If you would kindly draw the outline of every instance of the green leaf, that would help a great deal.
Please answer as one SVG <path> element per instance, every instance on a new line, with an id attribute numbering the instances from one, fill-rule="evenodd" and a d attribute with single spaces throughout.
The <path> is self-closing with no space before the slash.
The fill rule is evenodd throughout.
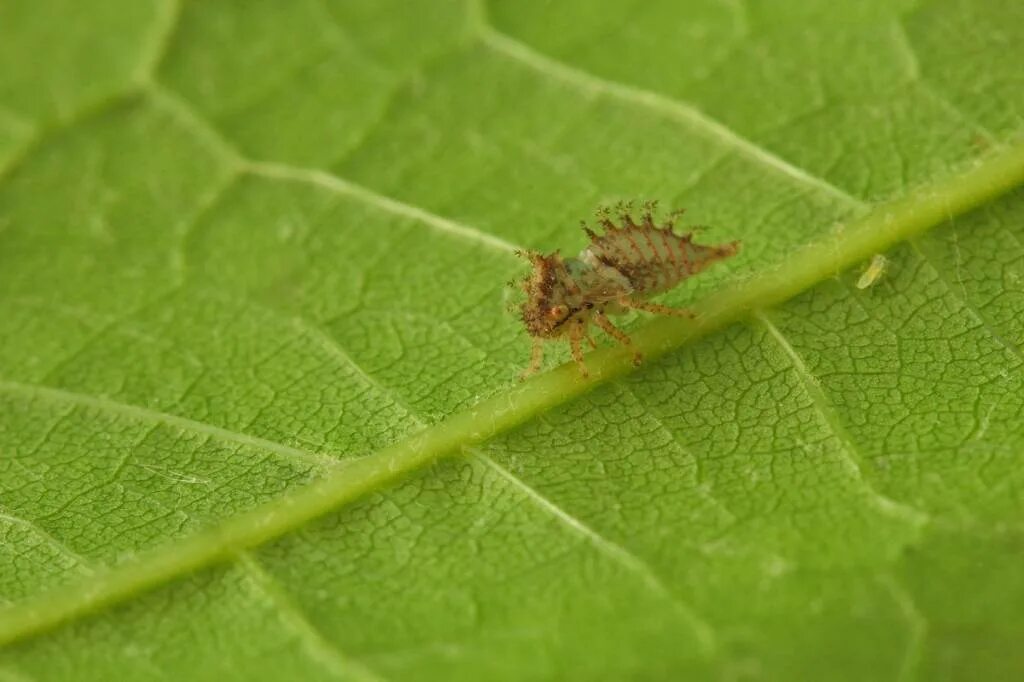
<path id="1" fill-rule="evenodd" d="M 1024 40 L 1023 9 L 1009 0 L 833 3 L 649 2 L 290 2 L 14 2 L 0 5 L 0 523 L 0 679 L 445 679 L 1014 679 L 1024 674 L 1022 467 L 1024 440 L 1024 76 L 1013 57 Z M 585 236 L 574 226 L 600 203 L 643 197 L 686 208 L 710 241 L 743 240 L 741 255 L 664 297 L 699 312 L 698 320 L 626 320 L 648 362 L 634 370 L 627 351 L 609 346 L 587 356 L 594 379 L 584 382 L 570 363 L 517 384 L 530 345 L 507 305 L 506 281 L 524 272 L 514 248 L 578 251 Z M 889 266 L 872 287 L 858 288 L 861 264 L 885 251 Z M 550 348 L 549 367 L 568 359 L 564 348 Z"/>

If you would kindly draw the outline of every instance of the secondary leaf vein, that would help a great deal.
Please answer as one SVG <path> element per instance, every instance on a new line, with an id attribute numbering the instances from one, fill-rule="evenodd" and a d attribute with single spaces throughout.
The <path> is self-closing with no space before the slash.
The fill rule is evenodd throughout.
<path id="1" fill-rule="evenodd" d="M 334 676 L 343 680 L 356 679 L 362 682 L 385 682 L 382 678 L 361 663 L 342 653 L 330 640 L 326 639 L 291 600 L 275 579 L 263 568 L 249 552 L 239 554 L 238 563 L 256 586 L 268 599 L 279 615 L 284 625 L 298 637 L 304 651 L 310 658 Z"/>
<path id="2" fill-rule="evenodd" d="M 717 647 L 712 628 L 690 608 L 678 600 L 643 560 L 624 547 L 608 539 L 559 506 L 485 454 L 470 448 L 471 455 L 496 473 L 545 512 L 553 516 L 574 532 L 583 536 L 603 555 L 635 574 L 655 593 L 667 599 L 692 626 L 704 651 L 709 654 Z M 388 397 L 414 421 L 422 427 L 429 426 L 408 405 L 359 366 L 349 354 L 332 338 L 318 329 L 300 321 L 301 326 L 313 335 L 343 363 L 364 378 L 366 382 Z"/>
<path id="3" fill-rule="evenodd" d="M 135 420 L 169 426 L 188 432 L 198 433 L 272 453 L 291 463 L 298 463 L 316 470 L 324 470 L 338 466 L 339 461 L 326 455 L 301 450 L 287 445 L 171 414 L 111 400 L 106 398 L 77 393 L 61 389 L 9 381 L 0 379 L 0 391 L 23 396 L 49 403 L 64 404 L 70 403 L 84 407 L 122 415 Z"/>
<path id="4" fill-rule="evenodd" d="M 826 425 L 832 432 L 840 446 L 839 450 L 858 480 L 863 484 L 865 490 L 875 501 L 880 511 L 887 515 L 916 527 L 924 525 L 928 520 L 928 515 L 923 511 L 888 497 L 877 490 L 869 476 L 864 471 L 865 464 L 864 457 L 840 420 L 821 387 L 819 381 L 810 371 L 799 354 L 765 312 L 761 310 L 755 310 L 751 317 L 764 328 L 789 360 L 808 396 Z"/>
<path id="5" fill-rule="evenodd" d="M 478 28 L 482 43 L 497 53 L 522 64 L 543 75 L 568 84 L 590 94 L 606 96 L 638 106 L 680 122 L 699 134 L 734 150 L 741 155 L 814 190 L 849 203 L 859 201 L 843 190 L 809 173 L 745 138 L 691 105 L 655 92 L 607 80 L 567 65 L 540 53 L 484 23 Z"/>
<path id="6" fill-rule="evenodd" d="M 13 515 L 6 510 L 0 509 L 0 522 L 17 527 L 38 537 L 53 550 L 73 563 L 77 569 L 87 574 L 91 574 L 94 570 L 89 561 L 52 535 L 47 531 L 32 521 Z"/>
<path id="7" fill-rule="evenodd" d="M 1024 365 L 1024 351 L 1017 345 L 998 332 L 981 308 L 971 302 L 966 294 L 955 287 L 943 270 L 934 264 L 925 247 L 923 247 L 918 239 L 912 239 L 908 241 L 913 250 L 936 274 L 946 291 L 954 298 L 959 301 L 984 330 L 990 336 L 1001 346 L 1014 356 L 1020 363 Z"/>
<path id="8" fill-rule="evenodd" d="M 718 648 L 717 638 L 712 627 L 688 606 L 677 599 L 645 562 L 622 546 L 602 536 L 582 521 L 561 508 L 486 455 L 474 451 L 473 456 L 535 503 L 540 508 L 554 516 L 590 543 L 601 553 L 638 575 L 651 590 L 665 599 L 690 624 L 705 655 L 712 655 Z"/>

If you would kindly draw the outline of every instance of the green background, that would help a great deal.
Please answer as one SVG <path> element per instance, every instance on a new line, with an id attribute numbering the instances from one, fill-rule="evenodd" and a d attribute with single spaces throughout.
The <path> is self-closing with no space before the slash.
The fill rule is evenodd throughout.
<path id="1" fill-rule="evenodd" d="M 820 1 L 689 0 L 685 2 L 228 0 L 12 0 L 0 4 L 0 602 L 0 680 L 426 680 L 998 680 L 1024 677 L 1024 467 L 1024 191 L 991 196 L 1019 181 L 1024 163 L 1024 6 L 1016 0 Z M 584 395 L 570 367 L 517 386 L 530 350 L 503 283 L 525 271 L 513 248 L 577 251 L 585 242 L 577 223 L 602 202 L 648 198 L 688 210 L 709 241 L 743 240 L 743 253 L 662 299 L 678 305 L 713 294 L 704 311 L 723 320 L 692 340 L 681 326 L 648 327 L 675 350 L 627 374 L 628 355 L 600 353 L 593 366 L 617 377 Z M 451 444 L 467 446 L 505 427 L 504 399 L 521 425 L 392 484 L 359 464 L 383 461 L 399 476 L 414 468 L 404 437 L 460 414 Z M 297 510 L 314 480 L 342 481 L 323 505 L 345 505 L 306 526 Z M 873 287 L 857 289 L 858 263 L 894 240 L 886 273 Z M 259 520 L 278 525 L 282 538 L 251 548 Z M 192 574 L 188 563 L 209 564 L 223 547 L 232 559 Z M 566 359 L 565 349 L 549 349 L 549 365 Z M 948 220 L 932 216 L 949 196 Z"/>

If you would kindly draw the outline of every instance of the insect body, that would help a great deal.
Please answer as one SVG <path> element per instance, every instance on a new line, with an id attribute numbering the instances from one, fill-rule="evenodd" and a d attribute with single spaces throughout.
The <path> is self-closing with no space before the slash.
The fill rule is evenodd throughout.
<path id="1" fill-rule="evenodd" d="M 888 263 L 888 259 L 883 254 L 875 254 L 859 278 L 856 284 L 858 289 L 865 289 L 876 283 L 884 273 Z"/>
<path id="2" fill-rule="evenodd" d="M 524 376 L 537 372 L 542 361 L 544 340 L 569 340 L 573 358 L 585 378 L 588 374 L 582 355 L 582 341 L 586 340 L 596 348 L 588 330 L 591 322 L 627 347 L 633 346 L 630 338 L 609 320 L 608 315 L 635 309 L 661 314 L 690 317 L 691 312 L 648 302 L 646 298 L 666 291 L 715 262 L 734 255 L 738 251 L 739 242 L 710 246 L 695 244 L 690 233 L 680 235 L 673 232 L 673 223 L 682 211 L 673 212 L 663 226 L 656 225 L 653 216 L 655 203 L 645 204 L 640 224 L 634 221 L 627 206 L 618 207 L 619 224 L 613 222 L 607 209 L 598 212 L 598 223 L 605 229 L 600 235 L 583 224 L 591 243 L 575 258 L 563 258 L 558 251 L 547 255 L 536 252 L 520 253 L 530 260 L 534 270 L 520 284 L 527 297 L 521 308 L 522 319 L 533 340 L 531 362 Z M 643 358 L 635 351 L 634 362 L 638 364 Z"/>

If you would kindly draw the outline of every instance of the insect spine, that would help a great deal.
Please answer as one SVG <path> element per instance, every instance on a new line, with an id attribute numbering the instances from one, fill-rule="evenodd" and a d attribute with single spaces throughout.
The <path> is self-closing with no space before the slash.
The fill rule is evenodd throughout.
<path id="1" fill-rule="evenodd" d="M 667 291 L 716 262 L 734 255 L 739 249 L 739 241 L 711 246 L 695 244 L 692 232 L 677 235 L 672 229 L 682 210 L 673 211 L 662 226 L 655 223 L 656 202 L 646 202 L 639 223 L 633 220 L 631 204 L 620 204 L 614 209 L 620 222 L 614 223 L 610 209 L 602 208 L 597 211 L 597 221 L 605 230 L 600 234 L 582 224 L 591 243 L 575 258 L 563 258 L 558 251 L 545 255 L 535 251 L 517 252 L 529 260 L 533 270 L 520 284 L 527 297 L 520 309 L 522 320 L 533 340 L 530 364 L 523 377 L 538 371 L 542 360 L 544 340 L 568 340 L 573 358 L 584 378 L 589 375 L 581 354 L 584 339 L 595 348 L 589 326 L 592 322 L 623 345 L 632 348 L 631 338 L 609 320 L 608 315 L 624 313 L 632 309 L 673 316 L 692 317 L 692 312 L 645 301 L 651 296 Z M 634 349 L 634 363 L 639 364 L 643 357 Z"/>

